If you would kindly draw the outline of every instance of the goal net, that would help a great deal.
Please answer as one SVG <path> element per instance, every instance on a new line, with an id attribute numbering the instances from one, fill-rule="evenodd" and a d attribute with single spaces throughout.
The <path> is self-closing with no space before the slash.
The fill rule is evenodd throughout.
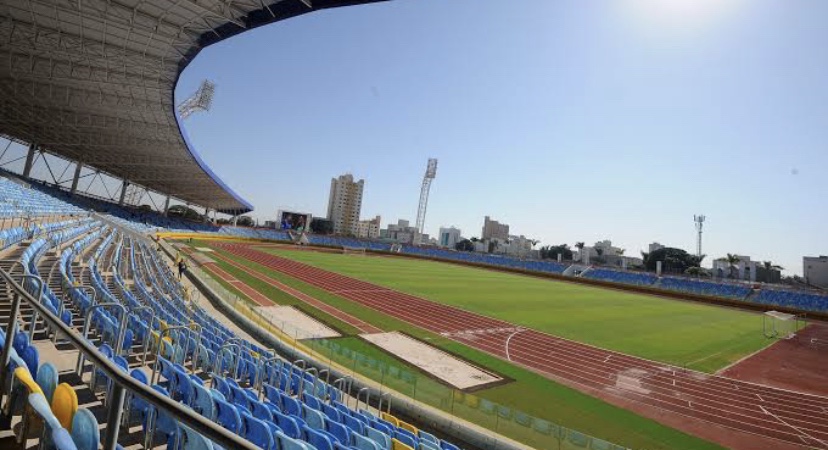
<path id="1" fill-rule="evenodd" d="M 343 246 L 342 253 L 342 254 L 355 255 L 359 255 L 364 256 L 366 253 L 366 249 L 363 247 L 349 247 Z"/>
<path id="2" fill-rule="evenodd" d="M 766 338 L 785 339 L 793 338 L 803 325 L 803 321 L 800 315 L 789 314 L 776 311 L 768 311 L 763 316 L 763 333 Z"/>

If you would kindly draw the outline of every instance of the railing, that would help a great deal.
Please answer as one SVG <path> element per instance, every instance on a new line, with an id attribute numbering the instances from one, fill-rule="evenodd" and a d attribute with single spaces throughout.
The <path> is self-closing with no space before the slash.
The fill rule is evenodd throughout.
<path id="1" fill-rule="evenodd" d="M 63 323 L 16 281 L 4 270 L 0 269 L 1 283 L 11 288 L 14 297 L 9 321 L 6 325 L 6 340 L 0 360 L 0 382 L 7 376 L 6 367 L 9 363 L 11 349 L 21 302 L 25 303 L 32 307 L 49 326 L 63 334 L 80 353 L 99 370 L 103 372 L 113 383 L 107 415 L 107 425 L 103 450 L 115 450 L 119 433 L 126 390 L 138 396 L 169 416 L 225 448 L 252 450 L 259 449 L 254 444 L 223 428 L 180 403 L 161 395 L 150 387 L 133 378 L 98 351 L 93 345 L 81 337 L 76 330 Z M 5 392 L 0 392 L 0 402 L 2 402 Z"/>

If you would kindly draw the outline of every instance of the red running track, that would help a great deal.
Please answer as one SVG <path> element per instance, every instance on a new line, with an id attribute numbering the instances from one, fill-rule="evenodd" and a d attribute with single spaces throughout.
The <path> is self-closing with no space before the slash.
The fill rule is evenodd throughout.
<path id="1" fill-rule="evenodd" d="M 214 244 L 225 250 L 391 316 L 425 329 L 572 384 L 675 414 L 704 421 L 772 440 L 782 447 L 783 443 L 828 449 L 828 398 L 773 388 L 687 370 L 575 342 L 537 331 L 518 327 L 508 322 L 484 316 L 386 288 L 252 249 L 240 244 Z"/>

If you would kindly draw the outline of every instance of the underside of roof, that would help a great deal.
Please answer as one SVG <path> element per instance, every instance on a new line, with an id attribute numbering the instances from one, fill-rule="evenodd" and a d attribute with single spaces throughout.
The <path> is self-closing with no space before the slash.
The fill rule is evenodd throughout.
<path id="1" fill-rule="evenodd" d="M 376 2 L 382 0 L 266 0 L 3 0 L 0 4 L 0 134 L 38 145 L 46 150 L 129 181 L 195 204 L 234 214 L 250 211 L 253 207 L 227 187 L 203 162 L 188 141 L 174 104 L 174 89 L 181 72 L 203 48 L 250 29 L 321 9 Z"/>

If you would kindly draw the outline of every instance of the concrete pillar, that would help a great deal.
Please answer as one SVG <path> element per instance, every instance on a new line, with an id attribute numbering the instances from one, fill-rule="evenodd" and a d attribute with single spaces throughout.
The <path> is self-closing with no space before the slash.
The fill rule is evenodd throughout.
<path id="1" fill-rule="evenodd" d="M 83 167 L 83 163 L 79 161 L 76 162 L 76 167 L 71 187 L 70 192 L 72 195 L 76 192 L 81 172 L 81 171 Z"/>
<path id="2" fill-rule="evenodd" d="M 118 206 L 123 206 L 125 198 L 126 192 L 130 184 L 127 180 L 123 180 L 123 182 L 119 201 Z"/>
<path id="3" fill-rule="evenodd" d="M 166 216 L 167 216 L 170 205 L 170 198 L 169 194 L 166 198 L 165 203 L 163 214 Z"/>
<path id="4" fill-rule="evenodd" d="M 24 167 L 23 174 L 24 177 L 29 177 L 32 169 L 37 149 L 37 144 L 30 144 L 27 156 Z"/>
<path id="5" fill-rule="evenodd" d="M 237 226 L 238 217 L 240 216 L 236 215 L 232 217 L 232 224 L 233 226 Z"/>
<path id="6" fill-rule="evenodd" d="M 656 270 L 657 276 L 659 276 L 660 277 L 662 273 L 662 261 L 657 261 L 656 264 Z"/>
<path id="7" fill-rule="evenodd" d="M 621 263 L 622 261 L 622 268 L 623 270 L 627 270 L 627 258 L 622 256 Z"/>
<path id="8" fill-rule="evenodd" d="M 557 255 L 557 262 L 560 263 L 562 262 L 562 252 L 559 252 Z"/>

